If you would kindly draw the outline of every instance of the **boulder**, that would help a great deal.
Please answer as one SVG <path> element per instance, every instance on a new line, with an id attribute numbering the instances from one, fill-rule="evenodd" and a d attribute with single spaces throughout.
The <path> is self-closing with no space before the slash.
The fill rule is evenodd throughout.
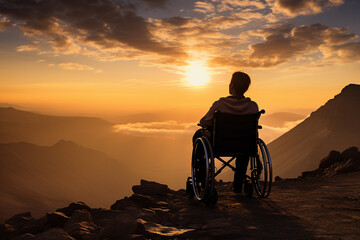
<path id="1" fill-rule="evenodd" d="M 276 176 L 275 178 L 275 182 L 282 182 L 282 178 L 280 176 Z"/>
<path id="2" fill-rule="evenodd" d="M 140 207 L 144 207 L 148 208 L 151 207 L 159 207 L 159 205 L 155 199 L 149 196 L 138 194 L 133 194 L 129 199 L 135 203 Z"/>
<path id="3" fill-rule="evenodd" d="M 94 233 L 96 231 L 97 227 L 93 222 L 93 218 L 90 213 L 86 210 L 84 209 L 80 209 L 82 210 L 75 210 L 70 219 L 65 223 L 64 230 L 71 236 L 77 239 L 86 240 L 95 239 L 96 237 Z"/>
<path id="4" fill-rule="evenodd" d="M 86 222 L 93 223 L 93 218 L 89 211 L 88 211 L 84 209 L 80 209 L 82 210 L 78 210 L 74 211 L 74 212 L 70 218 L 66 223 L 66 225 L 71 225 L 75 223 L 82 222 Z"/>
<path id="5" fill-rule="evenodd" d="M 358 157 L 359 156 L 359 152 L 357 147 L 353 146 L 354 147 L 351 147 L 345 150 L 341 153 L 341 158 L 345 161 L 346 161 L 354 157 Z"/>
<path id="6" fill-rule="evenodd" d="M 104 238 L 127 239 L 130 239 L 132 234 L 141 234 L 145 232 L 145 228 L 141 222 L 136 220 L 129 215 L 119 215 L 100 231 L 100 235 L 99 236 L 101 239 Z"/>
<path id="7" fill-rule="evenodd" d="M 168 194 L 169 189 L 167 185 L 161 184 L 151 181 L 147 181 L 142 179 L 140 183 L 140 185 L 136 185 L 132 187 L 132 189 L 135 194 L 139 194 L 149 196 L 166 196 L 167 192 Z"/>
<path id="8" fill-rule="evenodd" d="M 61 228 L 65 226 L 66 221 L 70 218 L 63 213 L 61 212 L 54 212 L 52 213 L 47 213 L 47 224 L 52 227 L 59 227 Z"/>
<path id="9" fill-rule="evenodd" d="M 334 150 L 330 152 L 328 156 L 321 160 L 319 167 L 319 169 L 321 169 L 322 170 L 332 166 L 333 165 L 338 162 L 341 162 L 342 160 L 340 153 L 341 152 L 335 151 Z"/>
<path id="10" fill-rule="evenodd" d="M 16 229 L 21 229 L 24 225 L 29 223 L 32 219 L 31 214 L 30 212 L 26 212 L 24 213 L 20 213 L 15 215 L 9 219 L 5 220 L 5 223 L 10 225 L 14 227 Z"/>
<path id="11" fill-rule="evenodd" d="M 0 224 L 0 239 L 7 239 L 15 235 L 15 229 L 14 227 L 10 225 L 5 223 L 6 224 Z"/>
<path id="12" fill-rule="evenodd" d="M 51 228 L 51 229 L 45 232 L 39 234 L 35 236 L 34 240 L 75 240 L 75 239 L 67 234 L 63 229 L 57 228 Z"/>
<path id="13" fill-rule="evenodd" d="M 135 205 L 133 201 L 132 201 L 127 197 L 123 198 L 125 199 L 118 200 L 112 205 L 111 205 L 110 209 L 113 210 L 124 210 L 130 207 L 134 207 Z"/>
<path id="14" fill-rule="evenodd" d="M 64 228 L 65 231 L 72 237 L 79 240 L 89 240 L 96 239 L 96 235 L 95 233 L 97 229 L 97 227 L 94 223 L 83 221 L 81 222 L 77 222 L 71 225 L 66 225 Z"/>
<path id="15" fill-rule="evenodd" d="M 98 208 L 100 209 L 91 209 L 90 212 L 94 220 L 94 223 L 99 226 L 103 227 L 107 225 L 109 219 L 113 219 L 120 214 L 124 213 L 122 211 L 114 210 L 110 210 L 104 209 Z"/>
<path id="16" fill-rule="evenodd" d="M 73 213 L 74 211 L 78 210 L 85 209 L 89 211 L 90 209 L 89 205 L 88 207 L 84 202 L 71 202 L 68 207 L 57 209 L 56 212 L 61 212 L 70 217 Z"/>
<path id="17" fill-rule="evenodd" d="M 11 239 L 12 240 L 34 240 L 35 238 L 36 237 L 32 234 L 28 233 L 21 235 Z"/>

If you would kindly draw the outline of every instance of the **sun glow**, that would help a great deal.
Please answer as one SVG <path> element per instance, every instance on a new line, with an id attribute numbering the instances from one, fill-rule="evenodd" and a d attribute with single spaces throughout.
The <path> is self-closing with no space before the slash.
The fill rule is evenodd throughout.
<path id="1" fill-rule="evenodd" d="M 199 62 L 190 62 L 190 64 L 187 69 L 186 78 L 185 78 L 189 85 L 192 86 L 202 86 L 209 82 L 210 78 L 209 72 L 208 72 L 204 66 L 204 65 Z"/>

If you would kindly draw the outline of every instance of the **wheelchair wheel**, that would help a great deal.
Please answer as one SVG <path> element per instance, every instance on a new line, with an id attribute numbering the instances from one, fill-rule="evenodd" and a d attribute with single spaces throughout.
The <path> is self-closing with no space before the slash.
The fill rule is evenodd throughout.
<path id="1" fill-rule="evenodd" d="M 191 171 L 191 175 L 193 191 L 195 198 L 199 200 L 209 199 L 209 197 L 213 194 L 214 188 L 214 178 L 215 174 L 214 171 L 215 167 L 211 144 L 206 137 L 202 137 L 195 140 L 192 156 Z"/>
<path id="2" fill-rule="evenodd" d="M 258 142 L 258 147 L 257 154 L 250 159 L 251 163 L 250 167 L 251 173 L 251 179 L 255 189 L 255 191 L 259 197 L 265 198 L 269 196 L 271 190 L 272 178 L 272 169 L 271 158 L 267 147 L 265 143 L 259 137 Z"/>

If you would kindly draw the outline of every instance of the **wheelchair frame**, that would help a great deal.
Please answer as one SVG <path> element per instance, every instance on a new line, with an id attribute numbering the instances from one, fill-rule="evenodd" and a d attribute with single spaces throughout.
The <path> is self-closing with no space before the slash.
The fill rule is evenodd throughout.
<path id="1" fill-rule="evenodd" d="M 218 196 L 215 187 L 215 177 L 218 175 L 227 167 L 234 171 L 237 169 L 230 164 L 239 155 L 223 154 L 214 154 L 214 147 L 208 137 L 203 136 L 195 140 L 193 148 L 191 168 L 191 177 L 188 177 L 186 187 L 187 194 L 191 197 L 195 197 L 197 200 L 204 201 L 206 205 L 216 204 Z M 250 156 L 249 162 L 250 170 L 250 176 L 246 175 L 246 178 L 244 182 L 244 191 L 247 196 L 252 196 L 254 187 L 257 194 L 260 198 L 265 198 L 269 196 L 271 190 L 272 176 L 272 167 L 270 154 L 266 145 L 265 142 L 258 137 L 258 129 L 263 128 L 258 125 L 258 119 L 260 115 L 265 113 L 265 110 L 261 110 L 258 114 L 256 121 L 256 149 Z M 215 159 L 217 159 L 223 164 L 219 169 L 215 171 Z M 215 133 L 216 115 L 215 114 L 213 127 Z M 221 159 L 223 156 L 231 158 L 228 160 Z M 198 155 L 204 158 L 203 160 L 199 160 Z M 213 143 L 215 143 L 215 136 L 213 139 Z M 199 162 L 205 160 L 202 164 Z"/>

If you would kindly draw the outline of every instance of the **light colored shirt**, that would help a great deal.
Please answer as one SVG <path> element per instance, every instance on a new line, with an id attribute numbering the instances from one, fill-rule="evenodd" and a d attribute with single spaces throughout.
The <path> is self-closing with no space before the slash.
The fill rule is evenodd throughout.
<path id="1" fill-rule="evenodd" d="M 250 98 L 246 97 L 240 99 L 233 96 L 229 96 L 227 97 L 223 97 L 213 103 L 213 104 L 206 115 L 200 120 L 200 124 L 203 126 L 208 126 L 213 124 L 213 120 L 215 112 L 218 111 L 225 113 L 242 115 L 258 113 L 259 109 L 257 103 L 251 100 Z"/>

